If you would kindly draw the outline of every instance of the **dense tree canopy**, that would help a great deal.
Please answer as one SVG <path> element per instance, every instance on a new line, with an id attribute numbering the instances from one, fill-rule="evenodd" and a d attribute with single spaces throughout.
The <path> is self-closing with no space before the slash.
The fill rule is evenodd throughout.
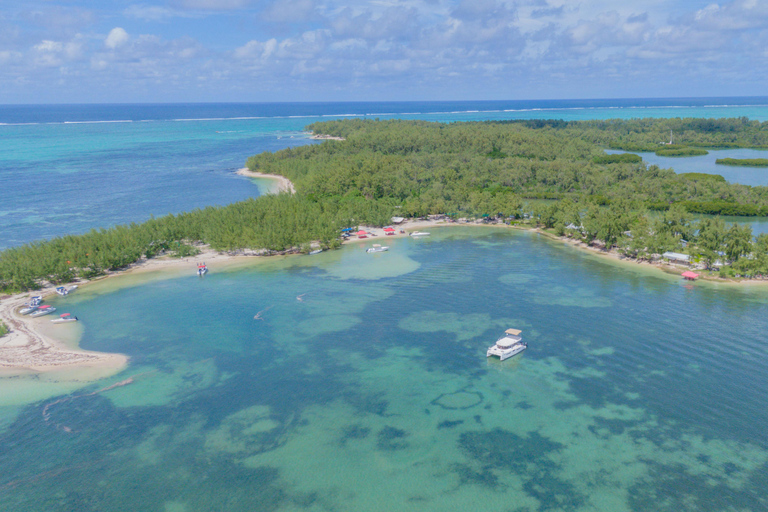
<path id="1" fill-rule="evenodd" d="M 697 173 L 679 175 L 668 169 L 647 165 L 634 155 L 606 155 L 603 149 L 656 150 L 668 142 L 670 130 L 676 144 L 688 147 L 768 147 L 768 124 L 742 119 L 650 119 L 570 122 L 537 120 L 504 122 L 444 123 L 394 120 L 380 121 L 359 119 L 316 123 L 307 128 L 317 133 L 345 138 L 251 157 L 246 164 L 252 170 L 282 175 L 293 181 L 298 194 L 271 196 L 154 219 L 146 222 L 28 244 L 0 252 L 0 290 L 32 289 L 45 281 L 59 283 L 102 273 L 160 253 L 187 255 L 194 251 L 189 245 L 202 241 L 217 250 L 260 249 L 278 251 L 299 247 L 314 239 L 334 245 L 340 228 L 362 224 L 383 225 L 394 215 L 450 214 L 467 217 L 529 217 L 562 233 L 570 231 L 589 240 L 597 239 L 640 257 L 679 247 L 683 240 L 692 241 L 690 250 L 709 263 L 725 257 L 744 273 L 768 272 L 765 236 L 754 241 L 746 228 L 726 227 L 718 220 L 691 222 L 689 213 L 768 215 L 768 188 L 727 183 L 722 177 Z M 663 212 L 651 217 L 649 209 Z"/>

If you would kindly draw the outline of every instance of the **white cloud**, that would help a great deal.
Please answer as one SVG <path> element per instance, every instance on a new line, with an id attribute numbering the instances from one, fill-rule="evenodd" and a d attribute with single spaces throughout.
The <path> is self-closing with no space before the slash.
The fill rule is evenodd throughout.
<path id="1" fill-rule="evenodd" d="M 106 47 L 111 49 L 115 49 L 123 45 L 129 41 L 130 37 L 126 31 L 120 27 L 116 27 L 111 30 L 106 38 L 105 37 L 104 43 Z"/>

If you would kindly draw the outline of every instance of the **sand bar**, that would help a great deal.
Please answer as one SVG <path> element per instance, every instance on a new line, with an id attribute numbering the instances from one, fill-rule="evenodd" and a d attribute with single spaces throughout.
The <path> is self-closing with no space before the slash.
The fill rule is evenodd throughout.
<path id="1" fill-rule="evenodd" d="M 246 168 L 241 168 L 236 173 L 240 175 L 252 178 L 261 178 L 273 180 L 277 182 L 277 188 L 278 192 L 288 192 L 292 194 L 295 194 L 295 189 L 291 181 L 280 175 L 262 173 L 250 170 Z"/>

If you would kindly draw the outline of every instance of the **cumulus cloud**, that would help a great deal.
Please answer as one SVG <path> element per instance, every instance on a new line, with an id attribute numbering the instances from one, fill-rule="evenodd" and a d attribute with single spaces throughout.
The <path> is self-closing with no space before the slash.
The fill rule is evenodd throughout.
<path id="1" fill-rule="evenodd" d="M 115 49 L 123 45 L 129 41 L 130 37 L 126 31 L 123 28 L 117 27 L 111 30 L 106 38 L 105 37 L 104 43 L 106 47 L 111 49 Z"/>
<path id="2" fill-rule="evenodd" d="M 82 49 L 82 41 L 76 40 L 65 42 L 49 40 L 44 40 L 32 47 L 34 58 L 34 65 L 42 67 L 55 67 L 60 66 L 69 61 L 78 59 L 81 55 Z"/>

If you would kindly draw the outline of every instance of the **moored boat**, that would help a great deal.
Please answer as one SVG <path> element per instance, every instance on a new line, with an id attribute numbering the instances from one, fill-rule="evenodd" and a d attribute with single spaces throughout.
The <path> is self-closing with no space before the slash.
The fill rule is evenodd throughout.
<path id="1" fill-rule="evenodd" d="M 523 342 L 520 335 L 522 331 L 515 329 L 507 329 L 504 335 L 498 339 L 494 345 L 488 348 L 487 353 L 487 357 L 498 356 L 501 361 L 514 356 L 525 350 L 527 347 L 527 343 Z"/>
<path id="2" fill-rule="evenodd" d="M 308 255 L 313 255 L 318 254 L 324 251 L 322 250 L 324 249 L 316 249 L 309 252 Z"/>
<path id="3" fill-rule="evenodd" d="M 56 290 L 56 293 L 62 296 L 66 296 L 77 288 L 77 284 L 67 289 L 66 287 L 62 286 L 56 287 L 55 292 Z"/>
<path id="4" fill-rule="evenodd" d="M 367 248 L 366 251 L 368 253 L 375 253 L 388 251 L 388 246 L 382 246 L 379 244 L 374 244 L 372 248 Z"/>
<path id="5" fill-rule="evenodd" d="M 200 276 L 204 276 L 208 271 L 208 268 L 206 264 L 204 263 L 200 264 L 198 264 L 197 274 Z"/>
<path id="6" fill-rule="evenodd" d="M 59 316 L 61 317 L 54 319 L 51 320 L 52 323 L 64 323 L 75 322 L 79 320 L 76 316 L 72 316 L 70 313 L 66 313 L 61 315 Z"/>
<path id="7" fill-rule="evenodd" d="M 39 308 L 35 311 L 33 312 L 28 316 L 33 317 L 37 317 L 45 315 L 52 313 L 56 311 L 56 308 L 52 306 L 48 305 L 42 305 L 44 306 L 39 306 Z"/>
<path id="8" fill-rule="evenodd" d="M 424 232 L 417 231 L 409 233 L 409 236 L 414 237 L 421 237 L 428 236 L 431 234 L 428 232 Z"/>
<path id="9" fill-rule="evenodd" d="M 20 313 L 26 315 L 31 313 L 37 310 L 42 300 L 42 296 L 33 296 L 30 300 L 24 307 L 19 310 Z"/>

